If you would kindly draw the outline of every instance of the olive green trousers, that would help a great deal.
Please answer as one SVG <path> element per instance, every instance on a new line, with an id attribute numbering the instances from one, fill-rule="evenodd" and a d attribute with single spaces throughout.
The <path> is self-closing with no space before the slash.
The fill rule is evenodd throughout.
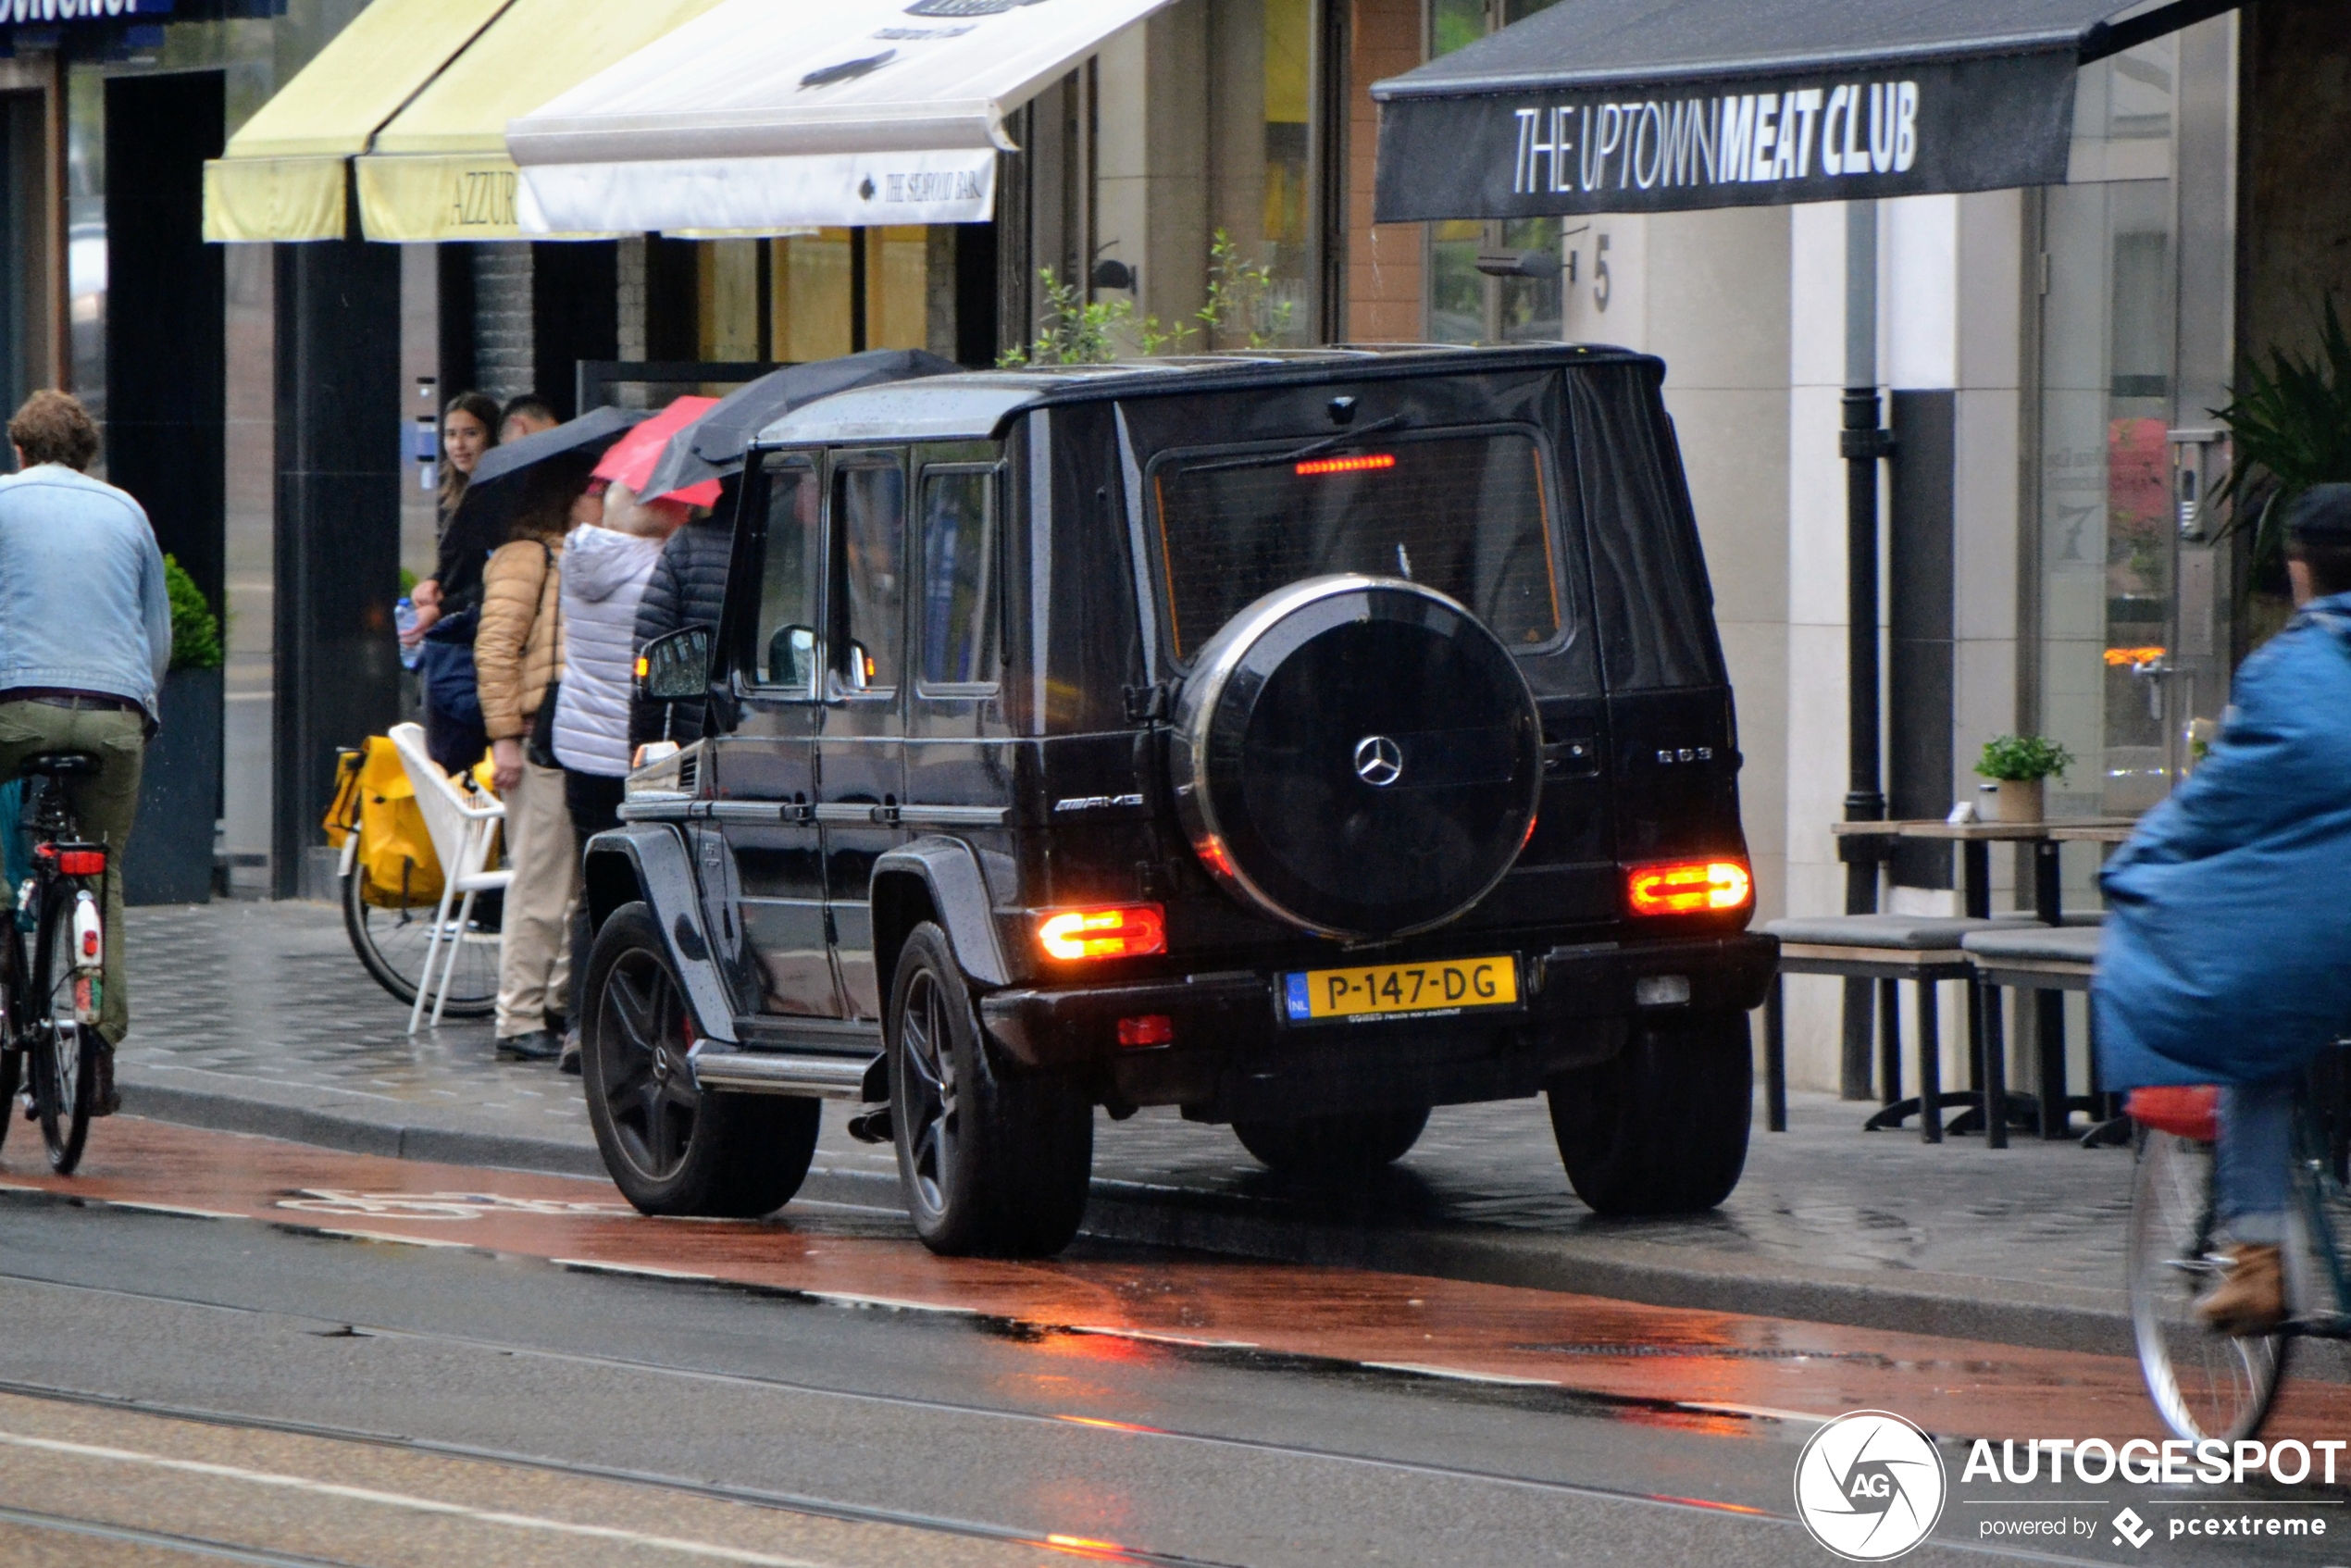
<path id="1" fill-rule="evenodd" d="M 30 701 L 0 703 L 0 779 L 14 778 L 25 759 L 44 753 L 80 752 L 97 755 L 102 765 L 98 775 L 66 779 L 67 801 L 86 840 L 104 844 L 109 851 L 104 897 L 105 947 L 99 1032 L 109 1044 L 118 1044 L 127 1032 L 129 1010 L 122 955 L 124 854 L 136 815 L 146 728 L 142 715 L 122 711 L 69 709 Z M 28 780 L 26 792 L 29 805 L 43 781 Z M 17 890 L 6 890 L 6 907 L 13 912 Z"/>

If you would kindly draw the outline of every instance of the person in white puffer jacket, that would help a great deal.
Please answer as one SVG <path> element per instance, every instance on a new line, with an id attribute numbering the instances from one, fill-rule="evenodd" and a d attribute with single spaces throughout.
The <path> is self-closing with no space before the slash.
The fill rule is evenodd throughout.
<path id="1" fill-rule="evenodd" d="M 565 769 L 566 806 L 578 844 L 616 825 L 630 760 L 629 730 L 635 655 L 633 634 L 640 602 L 666 540 L 689 516 L 684 504 L 665 500 L 640 504 L 626 487 L 615 484 L 605 492 L 603 523 L 575 528 L 566 541 L 560 596 L 565 660 L 554 716 L 554 752 Z M 578 1073 L 578 1023 L 587 971 L 588 924 L 583 900 L 572 921 L 572 1028 L 560 1063 L 565 1073 Z"/>

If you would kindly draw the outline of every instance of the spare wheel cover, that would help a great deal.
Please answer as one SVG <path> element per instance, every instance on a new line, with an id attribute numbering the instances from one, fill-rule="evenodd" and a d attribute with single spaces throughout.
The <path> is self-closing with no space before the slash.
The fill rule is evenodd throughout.
<path id="1" fill-rule="evenodd" d="M 1474 907 L 1509 871 L 1532 831 L 1541 787 L 1539 713 L 1510 651 L 1459 602 L 1413 581 L 1350 574 L 1312 579 L 1273 592 L 1243 610 L 1201 649 L 1176 708 L 1172 759 L 1178 812 L 1203 866 L 1237 899 L 1286 923 L 1341 939 L 1387 939 L 1440 925 Z"/>

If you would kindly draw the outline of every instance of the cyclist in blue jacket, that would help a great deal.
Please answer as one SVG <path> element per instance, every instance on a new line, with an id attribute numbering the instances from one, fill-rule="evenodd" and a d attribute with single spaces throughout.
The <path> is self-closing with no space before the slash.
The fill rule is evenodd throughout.
<path id="1" fill-rule="evenodd" d="M 83 472 L 98 453 L 98 429 L 82 404 L 68 393 L 43 390 L 28 399 L 7 426 L 21 471 L 0 479 L 0 778 L 14 778 L 25 759 L 43 753 L 82 752 L 100 758 L 101 772 L 68 782 L 68 797 L 82 830 L 109 848 L 105 883 L 104 947 L 97 1113 L 113 1110 L 111 1052 L 128 1029 L 128 1000 L 121 962 L 123 854 L 135 817 L 144 745 L 156 722 L 158 691 L 171 654 L 171 622 L 162 554 L 144 510 L 131 495 Z"/>
<path id="2" fill-rule="evenodd" d="M 2351 483 L 2308 490 L 2288 514 L 2288 560 L 2297 613 L 2286 628 L 2244 664 L 2212 753 L 2109 863 L 2101 879 L 2109 912 L 2092 997 L 2100 1062 L 2108 1087 L 2222 1084 L 2214 1180 L 2217 1216 L 2233 1267 L 2198 1310 L 2218 1331 L 2246 1336 L 2271 1331 L 2285 1316 L 2280 1247 L 2285 1236 L 2294 1100 L 2299 1075 L 2351 1022 Z"/>

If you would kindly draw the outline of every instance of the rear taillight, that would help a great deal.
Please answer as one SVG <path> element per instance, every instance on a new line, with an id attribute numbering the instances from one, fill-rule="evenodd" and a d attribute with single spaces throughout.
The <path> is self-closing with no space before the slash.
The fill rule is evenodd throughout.
<path id="1" fill-rule="evenodd" d="M 62 876 L 81 877 L 104 876 L 106 869 L 106 855 L 103 850 L 60 851 L 56 858 L 58 870 Z"/>
<path id="2" fill-rule="evenodd" d="M 1069 961 L 1132 957 L 1165 951 L 1164 914 L 1158 903 L 1098 909 L 1052 912 L 1039 916 L 1038 938 L 1044 953 L 1054 960 Z"/>
<path id="3" fill-rule="evenodd" d="M 1633 866 L 1626 869 L 1626 893 L 1629 911 L 1636 915 L 1663 915 L 1731 912 L 1749 907 L 1753 899 L 1752 875 L 1745 860 L 1728 859 L 1650 864 Z"/>

